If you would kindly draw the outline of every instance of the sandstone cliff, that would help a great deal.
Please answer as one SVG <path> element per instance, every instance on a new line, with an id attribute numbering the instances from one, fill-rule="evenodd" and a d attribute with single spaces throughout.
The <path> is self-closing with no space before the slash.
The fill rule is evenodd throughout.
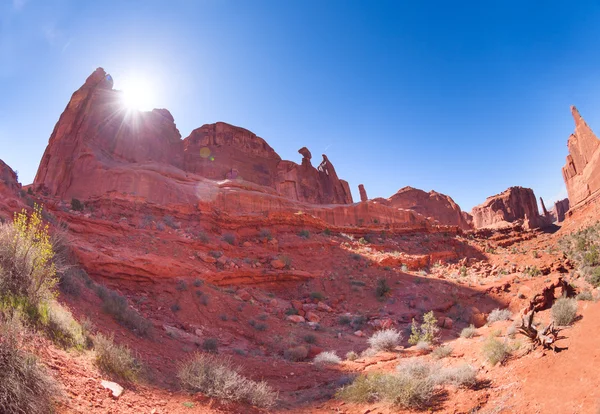
<path id="1" fill-rule="evenodd" d="M 569 208 L 569 199 L 565 197 L 565 199 L 555 202 L 554 206 L 550 212 L 550 215 L 555 222 L 561 222 L 565 220 L 565 215 Z"/>
<path id="2" fill-rule="evenodd" d="M 455 225 L 465 230 L 472 228 L 468 220 L 468 216 L 464 215 L 459 206 L 455 203 L 451 197 L 434 191 L 427 192 L 407 186 L 401 189 L 395 194 L 387 199 L 379 198 L 375 199 L 374 201 L 391 207 L 412 210 L 426 217 L 432 218 L 443 225 Z"/>
<path id="3" fill-rule="evenodd" d="M 352 204 L 352 197 L 347 183 L 339 179 L 331 162 L 323 154 L 323 162 L 316 168 L 310 163 L 310 152 L 304 148 L 300 151 L 304 157 L 301 165 L 284 160 L 261 138 L 247 130 L 220 122 L 198 128 L 183 140 L 169 111 L 165 109 L 155 109 L 149 112 L 130 111 L 122 104 L 120 92 L 112 89 L 112 79 L 101 67 L 89 76 L 82 88 L 75 92 L 55 127 L 34 181 L 34 189 L 65 199 L 73 197 L 84 199 L 113 192 L 141 196 L 156 203 L 195 203 L 203 196 L 197 176 L 215 180 L 238 179 L 268 187 L 280 195 L 296 200 L 316 204 Z"/>
<path id="4" fill-rule="evenodd" d="M 472 208 L 473 224 L 475 228 L 492 227 L 499 227 L 509 225 L 516 222 L 522 223 L 525 228 L 531 229 L 541 227 L 545 223 L 544 219 L 540 216 L 535 195 L 532 189 L 520 187 L 511 187 L 501 193 L 487 198 L 484 203 Z"/>
<path id="5" fill-rule="evenodd" d="M 21 189 L 21 185 L 18 181 L 17 175 L 7 164 L 0 160 L 0 219 L 5 220 L 11 218 L 12 213 L 23 207 L 19 196 L 19 192 Z"/>
<path id="6" fill-rule="evenodd" d="M 586 123 L 574 106 L 572 106 L 571 110 L 575 123 L 575 129 L 574 133 L 570 135 L 567 145 L 569 150 L 569 154 L 566 159 L 566 164 L 562 170 L 565 183 L 567 188 L 569 201 L 572 208 L 583 202 L 600 189 L 600 150 L 598 150 L 600 142 L 591 129 Z"/>

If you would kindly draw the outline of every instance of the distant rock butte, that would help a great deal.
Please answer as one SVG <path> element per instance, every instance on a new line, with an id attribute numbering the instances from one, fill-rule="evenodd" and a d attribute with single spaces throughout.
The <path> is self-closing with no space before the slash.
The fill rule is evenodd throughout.
<path id="1" fill-rule="evenodd" d="M 569 199 L 565 197 L 565 199 L 555 202 L 554 206 L 549 213 L 552 218 L 554 222 L 561 222 L 565 220 L 566 213 L 569 209 Z"/>
<path id="2" fill-rule="evenodd" d="M 487 198 L 484 203 L 474 207 L 471 212 L 473 219 L 473 224 L 475 228 L 493 227 L 500 227 L 510 225 L 517 222 L 522 223 L 525 229 L 532 229 L 541 227 L 546 223 L 544 218 L 540 216 L 535 195 L 532 189 L 520 187 L 511 187 L 501 193 Z"/>
<path id="3" fill-rule="evenodd" d="M 326 156 L 317 168 L 312 166 L 310 150 L 303 148 L 299 151 L 303 156 L 301 165 L 283 159 L 261 138 L 247 130 L 220 122 L 200 127 L 183 140 L 169 111 L 165 109 L 157 109 L 147 112 L 128 111 L 121 103 L 121 92 L 112 89 L 112 79 L 99 67 L 72 96 L 54 129 L 34 181 L 34 188 L 64 199 L 74 197 L 83 199 L 115 192 L 141 196 L 156 203 L 195 203 L 206 194 L 196 184 L 198 176 L 214 180 L 237 179 L 273 189 L 273 193 L 290 199 L 313 204 L 352 204 L 352 196 L 347 182 L 339 179 L 333 166 Z"/>
<path id="4" fill-rule="evenodd" d="M 575 129 L 574 133 L 570 135 L 567 145 L 569 150 L 569 154 L 566 159 L 566 164 L 562 170 L 564 179 L 567 189 L 570 208 L 573 208 L 585 201 L 600 189 L 600 150 L 598 149 L 600 145 L 600 141 L 583 119 L 576 108 L 572 105 L 571 110 L 575 123 Z"/>
<path id="5" fill-rule="evenodd" d="M 442 225 L 451 225 L 458 226 L 462 229 L 466 230 L 471 228 L 469 215 L 461 211 L 460 207 L 449 196 L 433 191 L 428 192 L 407 186 L 399 190 L 397 193 L 386 199 L 382 198 L 377 198 L 372 201 L 391 207 L 412 210 L 426 217 L 432 218 Z"/>

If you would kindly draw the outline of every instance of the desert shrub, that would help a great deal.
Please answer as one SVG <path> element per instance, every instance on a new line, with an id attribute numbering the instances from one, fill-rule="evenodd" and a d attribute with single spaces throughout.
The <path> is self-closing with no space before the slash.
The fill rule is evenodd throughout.
<path id="1" fill-rule="evenodd" d="M 45 414 L 53 411 L 52 399 L 59 393 L 58 387 L 42 366 L 38 364 L 34 356 L 21 350 L 18 338 L 21 328 L 20 323 L 16 318 L 6 321 L 0 321 L 0 408 L 3 413 Z"/>
<path id="2" fill-rule="evenodd" d="M 78 349 L 84 349 L 88 343 L 87 334 L 84 329 L 73 317 L 70 311 L 57 302 L 52 302 L 48 304 L 47 313 L 47 318 L 41 321 L 45 326 L 50 337 L 54 342 L 66 347 L 74 347 Z"/>
<path id="3" fill-rule="evenodd" d="M 409 340 L 410 344 L 414 345 L 422 341 L 432 344 L 437 340 L 439 329 L 437 321 L 432 310 L 424 315 L 423 319 L 423 323 L 419 326 L 415 320 L 413 319 L 411 327 L 411 334 Z"/>
<path id="4" fill-rule="evenodd" d="M 205 232 L 201 231 L 200 231 L 196 234 L 195 238 L 201 242 L 204 243 L 208 243 L 210 240 L 208 236 Z"/>
<path id="5" fill-rule="evenodd" d="M 99 369 L 106 374 L 128 382 L 133 382 L 137 380 L 141 370 L 141 365 L 136 359 L 128 347 L 121 345 L 115 344 L 112 336 L 107 337 L 101 334 L 99 334 L 94 337 L 95 362 Z"/>
<path id="6" fill-rule="evenodd" d="M 72 198 L 71 202 L 71 206 L 72 210 L 77 211 L 83 211 L 84 209 L 84 205 L 79 199 L 73 198 Z"/>
<path id="7" fill-rule="evenodd" d="M 321 301 L 323 300 L 325 296 L 324 295 L 322 292 L 314 291 L 316 292 L 311 292 L 310 297 L 311 299 Z"/>
<path id="8" fill-rule="evenodd" d="M 29 216 L 25 210 L 15 214 L 13 223 L 0 224 L 0 297 L 3 301 L 12 300 L 20 301 L 27 307 L 35 309 L 42 303 L 50 301 L 54 296 L 54 289 L 57 282 L 56 271 L 53 261 L 54 254 L 48 230 L 48 226 L 43 224 L 41 207 L 36 205 Z"/>
<path id="9" fill-rule="evenodd" d="M 338 319 L 338 323 L 341 325 L 349 325 L 351 322 L 351 317 L 347 315 L 341 315 Z"/>
<path id="10" fill-rule="evenodd" d="M 290 315 L 297 315 L 299 313 L 297 309 L 293 307 L 291 307 L 286 309 L 285 314 L 289 316 Z"/>
<path id="11" fill-rule="evenodd" d="M 352 318 L 350 325 L 353 329 L 357 330 L 361 329 L 366 322 L 367 320 L 366 316 L 362 315 L 357 315 Z"/>
<path id="12" fill-rule="evenodd" d="M 223 254 L 223 252 L 221 251 L 210 250 L 209 255 L 217 259 L 221 257 Z"/>
<path id="13" fill-rule="evenodd" d="M 592 292 L 588 290 L 585 290 L 576 295 L 576 299 L 582 301 L 593 301 L 594 299 Z"/>
<path id="14" fill-rule="evenodd" d="M 256 382 L 246 378 L 239 373 L 237 368 L 232 363 L 230 359 L 219 359 L 215 356 L 206 354 L 197 354 L 179 365 L 177 376 L 183 388 L 193 392 L 201 392 L 207 396 L 222 399 L 245 402 L 259 407 L 268 408 L 272 407 L 277 399 L 277 393 L 270 388 L 265 382 Z"/>
<path id="15" fill-rule="evenodd" d="M 203 285 L 204 281 L 200 279 L 195 279 L 193 283 L 195 287 L 199 287 Z"/>
<path id="16" fill-rule="evenodd" d="M 368 340 L 370 347 L 377 351 L 393 351 L 399 344 L 402 339 L 402 334 L 393 328 L 389 329 L 381 330 L 373 334 Z"/>
<path id="17" fill-rule="evenodd" d="M 451 384 L 457 387 L 471 388 L 476 385 L 477 381 L 477 371 L 472 367 L 466 364 L 457 367 L 445 368 L 440 371 L 438 377 L 438 382 L 446 384 Z"/>
<path id="18" fill-rule="evenodd" d="M 509 354 L 508 348 L 506 344 L 493 337 L 489 337 L 484 344 L 482 351 L 485 358 L 491 365 L 495 365 L 504 361 L 505 361 Z"/>
<path id="19" fill-rule="evenodd" d="M 473 324 L 469 325 L 469 326 L 462 329 L 460 336 L 464 338 L 472 338 L 477 335 L 477 330 Z"/>
<path id="20" fill-rule="evenodd" d="M 163 218 L 163 223 L 173 229 L 177 229 L 180 227 L 179 223 L 177 223 L 173 217 L 169 215 L 165 215 Z"/>
<path id="21" fill-rule="evenodd" d="M 576 299 L 564 298 L 564 297 L 557 300 L 552 307 L 551 310 L 553 318 L 556 324 L 560 326 L 566 326 L 571 324 L 574 320 L 577 314 L 577 303 Z"/>
<path id="22" fill-rule="evenodd" d="M 331 351 L 327 351 L 319 354 L 314 358 L 313 362 L 318 365 L 333 365 L 341 363 L 341 357 L 337 356 L 335 352 Z"/>
<path id="23" fill-rule="evenodd" d="M 180 305 L 177 303 L 173 303 L 175 304 L 172 304 L 170 308 L 172 312 L 176 312 L 175 313 L 180 311 L 181 309 Z"/>
<path id="24" fill-rule="evenodd" d="M 355 361 L 359 356 L 356 352 L 352 351 L 349 351 L 346 355 L 346 359 L 350 361 Z"/>
<path id="25" fill-rule="evenodd" d="M 498 321 L 505 321 L 510 319 L 512 315 L 512 312 L 508 309 L 504 309 L 500 310 L 499 308 L 496 308 L 488 315 L 487 320 L 488 324 L 491 324 Z"/>
<path id="26" fill-rule="evenodd" d="M 381 278 L 377 280 L 376 293 L 377 298 L 382 299 L 389 293 L 391 289 L 390 288 L 388 284 L 386 279 Z"/>
<path id="27" fill-rule="evenodd" d="M 308 230 L 304 229 L 298 233 L 298 236 L 306 239 L 310 238 L 310 232 Z"/>
<path id="28" fill-rule="evenodd" d="M 267 325 L 263 323 L 256 323 L 253 325 L 254 329 L 255 329 L 262 332 L 262 331 L 266 331 L 268 329 L 268 325 Z"/>
<path id="29" fill-rule="evenodd" d="M 207 338 L 202 342 L 202 347 L 205 351 L 213 353 L 217 353 L 218 351 L 218 340 L 215 338 Z"/>
<path id="30" fill-rule="evenodd" d="M 306 343 L 311 344 L 315 344 L 317 341 L 317 337 L 313 334 L 305 334 L 303 338 Z"/>
<path id="31" fill-rule="evenodd" d="M 428 351 L 431 349 L 431 345 L 428 343 L 424 341 L 420 341 L 415 346 L 417 350 L 423 352 Z"/>
<path id="32" fill-rule="evenodd" d="M 96 289 L 96 293 L 103 301 L 102 309 L 106 313 L 114 317 L 117 321 L 130 330 L 140 336 L 149 336 L 151 328 L 151 323 L 136 311 L 128 306 L 128 303 L 126 298 L 115 291 L 106 288 L 106 287 L 98 285 Z"/>
<path id="33" fill-rule="evenodd" d="M 329 228 L 325 228 L 322 233 L 327 236 L 330 236 L 331 234 L 331 230 Z"/>
<path id="34" fill-rule="evenodd" d="M 189 288 L 188 287 L 186 282 L 182 280 L 178 280 L 176 286 L 176 290 L 181 291 L 185 291 Z"/>
<path id="35" fill-rule="evenodd" d="M 446 358 L 447 357 L 451 355 L 453 351 L 452 347 L 448 345 L 443 345 L 445 346 L 440 346 L 435 349 L 432 353 L 432 356 L 438 359 Z"/>
<path id="36" fill-rule="evenodd" d="M 224 234 L 222 238 L 225 242 L 231 245 L 234 245 L 236 240 L 235 235 L 231 234 Z"/>
<path id="37" fill-rule="evenodd" d="M 270 230 L 266 229 L 261 229 L 259 235 L 261 238 L 265 238 L 268 240 L 272 240 L 272 234 Z"/>
<path id="38" fill-rule="evenodd" d="M 295 346 L 297 347 L 292 347 L 285 350 L 284 353 L 284 358 L 295 362 L 305 360 L 308 355 L 308 349 L 304 346 Z"/>
<path id="39" fill-rule="evenodd" d="M 600 267 L 595 267 L 591 272 L 591 273 L 587 278 L 588 283 L 595 287 L 600 287 Z"/>

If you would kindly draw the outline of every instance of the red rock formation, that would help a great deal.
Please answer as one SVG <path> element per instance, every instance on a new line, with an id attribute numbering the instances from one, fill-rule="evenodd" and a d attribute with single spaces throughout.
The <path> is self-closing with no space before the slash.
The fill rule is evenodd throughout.
<path id="1" fill-rule="evenodd" d="M 369 200 L 368 199 L 366 191 L 363 184 L 358 185 L 361 202 L 365 202 Z"/>
<path id="2" fill-rule="evenodd" d="M 464 215 L 459 206 L 449 196 L 433 191 L 427 192 L 407 186 L 401 189 L 395 194 L 388 199 L 378 198 L 372 201 L 396 208 L 408 209 L 419 213 L 426 217 L 430 217 L 443 225 L 455 225 L 465 230 L 471 228 L 468 217 Z"/>
<path id="3" fill-rule="evenodd" d="M 565 199 L 555 202 L 554 206 L 551 211 L 550 214 L 554 222 L 563 222 L 565 219 L 565 215 L 569 208 L 569 199 L 565 197 Z"/>
<path id="4" fill-rule="evenodd" d="M 566 160 L 566 164 L 562 169 L 565 182 L 567 188 L 569 201 L 572 208 L 583 202 L 600 189 L 600 150 L 598 150 L 600 142 L 591 129 L 586 123 L 574 106 L 572 106 L 571 110 L 575 123 L 575 132 L 569 137 L 567 145 L 569 150 L 569 154 Z"/>
<path id="5" fill-rule="evenodd" d="M 55 127 L 34 181 L 35 188 L 63 199 L 74 197 L 82 199 L 114 192 L 140 196 L 157 203 L 195 203 L 205 195 L 202 191 L 200 176 L 216 180 L 232 179 L 246 181 L 272 188 L 285 197 L 300 201 L 318 204 L 352 204 L 352 197 L 347 183 L 338 178 L 334 168 L 325 155 L 320 166 L 316 169 L 310 164 L 311 153 L 305 148 L 299 150 L 304 157 L 301 165 L 282 160 L 265 141 L 248 130 L 223 123 L 205 125 L 195 130 L 183 142 L 171 115 L 166 109 L 158 109 L 148 112 L 130 111 L 122 104 L 121 93 L 112 89 L 112 79 L 100 67 L 89 77 L 81 88 L 75 92 Z"/>
<path id="6" fill-rule="evenodd" d="M 5 220 L 11 218 L 14 212 L 19 210 L 23 205 L 18 193 L 22 189 L 21 184 L 19 184 L 17 175 L 7 164 L 0 160 L 0 219 Z"/>
<path id="7" fill-rule="evenodd" d="M 504 226 L 517 221 L 523 221 L 523 226 L 530 229 L 537 228 L 544 224 L 544 220 L 540 217 L 536 200 L 533 190 L 528 188 L 518 187 L 512 187 L 499 194 L 494 196 L 488 197 L 484 203 L 474 207 L 472 210 L 474 228 L 493 227 Z"/>

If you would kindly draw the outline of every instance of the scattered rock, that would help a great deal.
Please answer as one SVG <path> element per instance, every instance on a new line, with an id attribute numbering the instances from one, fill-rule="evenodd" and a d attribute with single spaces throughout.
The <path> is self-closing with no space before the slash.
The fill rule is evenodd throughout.
<path id="1" fill-rule="evenodd" d="M 101 380 L 101 384 L 103 388 L 110 390 L 113 398 L 118 399 L 122 394 L 124 390 L 124 388 L 118 384 L 117 383 L 105 380 Z"/>

